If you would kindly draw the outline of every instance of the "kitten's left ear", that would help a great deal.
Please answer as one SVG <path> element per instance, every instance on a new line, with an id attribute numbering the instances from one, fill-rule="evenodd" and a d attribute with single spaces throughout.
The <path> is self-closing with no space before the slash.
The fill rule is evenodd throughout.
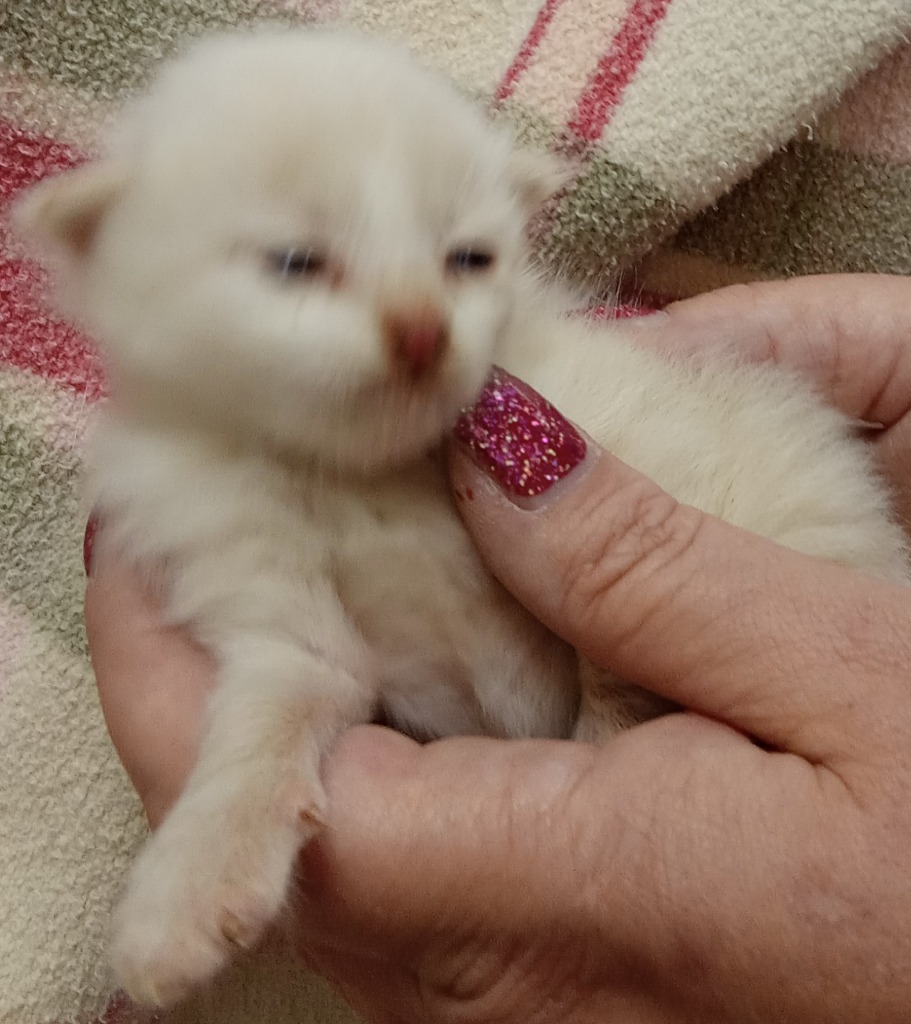
<path id="1" fill-rule="evenodd" d="M 529 215 L 534 214 L 550 198 L 573 178 L 573 169 L 568 163 L 548 152 L 527 149 L 519 147 L 514 149 L 510 158 L 510 172 L 514 189 L 523 207 Z"/>
<path id="2" fill-rule="evenodd" d="M 12 212 L 13 224 L 20 234 L 53 256 L 61 258 L 69 265 L 78 265 L 88 254 L 102 220 L 126 185 L 126 170 L 118 164 L 108 161 L 84 165 L 46 179 L 29 189 L 15 205 Z"/>

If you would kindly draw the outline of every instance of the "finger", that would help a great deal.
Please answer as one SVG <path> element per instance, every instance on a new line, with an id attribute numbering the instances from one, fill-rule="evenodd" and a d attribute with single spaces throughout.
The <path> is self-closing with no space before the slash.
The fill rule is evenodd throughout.
<path id="1" fill-rule="evenodd" d="M 530 1018 L 541 993 L 531 993 L 524 982 L 537 974 L 530 961 L 546 953 L 556 962 L 562 952 L 540 944 L 540 937 L 554 931 L 555 920 L 570 912 L 584 886 L 580 871 L 566 872 L 564 846 L 571 829 L 561 827 L 576 809 L 573 797 L 598 752 L 582 744 L 530 743 L 464 739 L 419 746 L 376 726 L 349 730 L 324 766 L 326 784 L 333 810 L 323 836 L 304 853 L 302 879 L 307 899 L 299 917 L 300 941 L 308 957 L 375 1020 L 377 1009 L 398 1009 L 405 1021 L 454 1019 L 489 1020 Z M 527 939 L 527 955 L 515 957 L 517 945 Z M 479 837 L 483 837 L 484 856 L 478 857 Z M 553 980 L 554 963 L 542 976 Z"/>
<path id="2" fill-rule="evenodd" d="M 300 921 L 301 935 L 325 948 L 360 956 L 375 955 L 374 936 L 381 933 L 390 950 L 419 938 L 458 929 L 467 901 L 489 909 L 501 899 L 503 857 L 533 878 L 538 872 L 535 861 L 553 851 L 522 848 L 541 834 L 559 844 L 574 838 L 561 830 L 558 816 L 589 818 L 592 809 L 579 785 L 587 786 L 593 771 L 600 773 L 597 821 L 612 829 L 610 805 L 638 801 L 633 789 L 668 791 L 667 768 L 678 760 L 716 760 L 728 757 L 745 758 L 751 766 L 766 756 L 738 733 L 700 716 L 680 714 L 647 725 L 630 745 L 623 736 L 608 748 L 558 741 L 510 741 L 465 737 L 421 744 L 381 726 L 353 726 L 339 739 L 324 763 L 324 779 L 333 809 L 321 837 L 304 851 L 300 883 L 312 910 Z M 504 843 L 498 859 L 478 858 L 478 836 Z M 572 901 L 566 893 L 542 894 L 564 908 Z M 523 818 L 523 830 L 512 832 L 509 822 L 512 815 Z M 525 911 L 514 906 L 507 915 L 514 920 Z M 576 879 L 563 876 L 568 888 L 576 890 Z"/>
<path id="3" fill-rule="evenodd" d="M 93 563 L 85 594 L 85 617 L 89 646 L 106 723 L 118 753 L 144 805 L 151 825 L 158 825 L 178 797 L 195 761 L 207 701 L 214 684 L 214 666 L 209 656 L 184 633 L 163 624 L 157 605 L 128 566 L 98 551 Z"/>
<path id="4" fill-rule="evenodd" d="M 510 439 L 520 433 L 516 409 L 534 393 L 520 384 L 515 408 L 502 394 L 479 418 L 464 417 L 456 433 L 463 441 L 452 453 L 452 480 L 457 495 L 472 496 L 460 504 L 469 532 L 493 572 L 539 619 L 594 661 L 632 682 L 817 763 L 844 755 L 845 738 L 888 734 L 879 711 L 890 698 L 901 709 L 906 702 L 897 685 L 911 664 L 909 595 L 905 591 L 785 549 L 677 502 L 642 475 L 591 444 L 584 456 L 568 439 L 573 429 L 537 396 L 533 422 L 542 426 L 563 463 L 546 462 L 549 488 L 531 504 L 509 493 L 514 484 L 510 467 L 519 467 L 533 483 L 537 472 L 533 445 L 515 459 Z M 505 410 L 498 428 L 496 403 Z M 877 687 L 877 700 L 865 699 Z"/>
<path id="5" fill-rule="evenodd" d="M 732 286 L 669 306 L 665 316 L 643 318 L 627 328 L 644 344 L 655 345 L 665 350 L 695 355 L 720 348 L 737 351 L 751 361 L 771 361 L 806 374 L 814 380 L 826 398 L 849 414 L 872 423 L 893 424 L 909 411 L 911 392 L 911 279 L 884 275 L 831 275 Z"/>
<path id="6" fill-rule="evenodd" d="M 333 980 L 368 1020 L 537 1020 L 546 1002 L 549 1020 L 576 1019 L 578 1006 L 590 1006 L 593 1020 L 666 1019 L 669 1011 L 633 1014 L 622 1002 L 644 981 L 645 995 L 653 998 L 656 972 L 671 973 L 680 948 L 680 909 L 696 946 L 703 928 L 692 896 L 729 869 L 742 877 L 748 820 L 764 822 L 770 802 L 755 781 L 771 758 L 725 727 L 693 715 L 674 715 L 625 734 L 603 749 L 575 743 L 455 739 L 419 746 L 376 726 L 350 729 L 329 756 L 324 771 L 332 812 L 324 833 L 302 856 L 303 899 L 295 919 L 305 959 Z M 706 862 L 704 846 L 722 816 L 711 795 L 722 766 L 730 777 L 748 779 L 741 793 L 742 815 L 724 794 L 724 848 Z M 812 782 L 813 770 L 790 759 L 781 769 L 795 799 Z M 733 917 L 740 916 L 740 886 L 721 884 L 722 895 L 710 905 L 715 926 L 728 892 Z M 769 887 L 765 865 L 758 865 L 749 877 L 764 893 Z M 674 872 L 666 859 L 670 850 L 686 869 Z M 789 824 L 780 822 L 779 835 L 789 834 Z M 682 1001 L 670 993 L 678 1012 Z"/>

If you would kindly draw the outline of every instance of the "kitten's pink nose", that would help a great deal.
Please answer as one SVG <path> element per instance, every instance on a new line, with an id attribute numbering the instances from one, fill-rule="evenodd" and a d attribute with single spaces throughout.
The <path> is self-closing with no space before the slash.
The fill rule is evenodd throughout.
<path id="1" fill-rule="evenodd" d="M 448 345 L 448 330 L 443 315 L 435 308 L 428 307 L 405 312 L 388 313 L 384 318 L 384 331 L 391 360 L 394 366 L 401 368 L 413 381 L 429 374 L 439 362 Z"/>

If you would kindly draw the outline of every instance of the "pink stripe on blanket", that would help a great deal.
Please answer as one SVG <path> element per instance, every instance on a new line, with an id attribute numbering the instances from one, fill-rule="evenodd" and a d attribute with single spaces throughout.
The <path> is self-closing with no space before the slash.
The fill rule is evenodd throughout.
<path id="1" fill-rule="evenodd" d="M 516 57 L 504 76 L 494 96 L 494 103 L 499 104 L 506 100 L 513 92 L 518 80 L 525 70 L 546 34 L 557 10 L 567 0 L 547 0 L 540 9 L 529 33 L 519 50 Z"/>
<path id="2" fill-rule="evenodd" d="M 599 60 L 623 26 L 633 0 L 568 0 L 553 12 L 545 35 L 523 63 L 521 79 L 513 84 L 512 100 L 517 107 L 532 110 L 536 117 L 543 117 L 552 130 L 559 130 L 574 114 L 580 94 L 584 91 Z"/>
<path id="3" fill-rule="evenodd" d="M 633 79 L 655 36 L 672 0 L 634 0 L 622 27 L 601 57 L 596 70 L 578 101 L 575 114 L 566 127 L 570 137 L 585 144 L 595 144 L 600 138 L 614 111 L 622 100 L 623 94 Z"/>
<path id="4" fill-rule="evenodd" d="M 71 147 L 47 137 L 28 132 L 0 117 L 0 207 L 6 206 L 19 190 L 38 181 L 46 175 L 67 169 L 81 162 L 85 158 Z"/>
<path id="5" fill-rule="evenodd" d="M 0 258 L 0 321 L 4 325 L 0 337 L 0 360 L 75 390 L 90 400 L 96 400 L 105 393 L 99 357 L 85 338 L 70 326 L 50 315 L 40 300 L 40 273 L 34 265 L 26 261 Z"/>
<path id="6" fill-rule="evenodd" d="M 29 261 L 0 257 L 0 321 L 4 329 L 0 333 L 0 360 L 71 388 L 91 399 L 99 398 L 104 391 L 98 359 L 85 339 L 72 328 L 50 315 L 40 299 L 42 280 L 39 269 Z M 69 146 L 47 137 L 26 131 L 0 118 L 0 208 L 7 207 L 17 192 L 46 176 L 71 168 L 84 160 L 84 156 Z"/>

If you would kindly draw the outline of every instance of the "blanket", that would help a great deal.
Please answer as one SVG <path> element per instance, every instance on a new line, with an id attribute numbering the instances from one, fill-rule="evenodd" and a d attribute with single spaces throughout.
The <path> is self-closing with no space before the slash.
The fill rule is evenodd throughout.
<path id="1" fill-rule="evenodd" d="M 822 271 L 911 272 L 911 48 L 903 39 L 911 24 L 910 0 L 376 0 L 5 0 L 0 6 L 0 879 L 0 1024 L 130 1024 L 141 1019 L 116 991 L 103 954 L 109 915 L 126 867 L 146 832 L 139 808 L 107 739 L 88 660 L 81 613 L 83 578 L 78 480 L 86 439 L 104 394 L 103 376 L 91 343 L 54 317 L 42 301 L 40 273 L 12 239 L 4 218 L 11 199 L 23 186 L 88 157 L 113 110 L 181 40 L 209 29 L 269 20 L 286 23 L 342 21 L 405 42 L 532 145 L 548 147 L 572 160 L 575 176 L 534 227 L 540 258 L 603 293 L 617 280 L 627 300 L 659 304 L 725 283 Z M 331 1024 L 355 1019 L 321 982 L 305 974 L 281 949 L 269 949 L 166 1018 L 171 1024 L 254 1022 Z"/>

